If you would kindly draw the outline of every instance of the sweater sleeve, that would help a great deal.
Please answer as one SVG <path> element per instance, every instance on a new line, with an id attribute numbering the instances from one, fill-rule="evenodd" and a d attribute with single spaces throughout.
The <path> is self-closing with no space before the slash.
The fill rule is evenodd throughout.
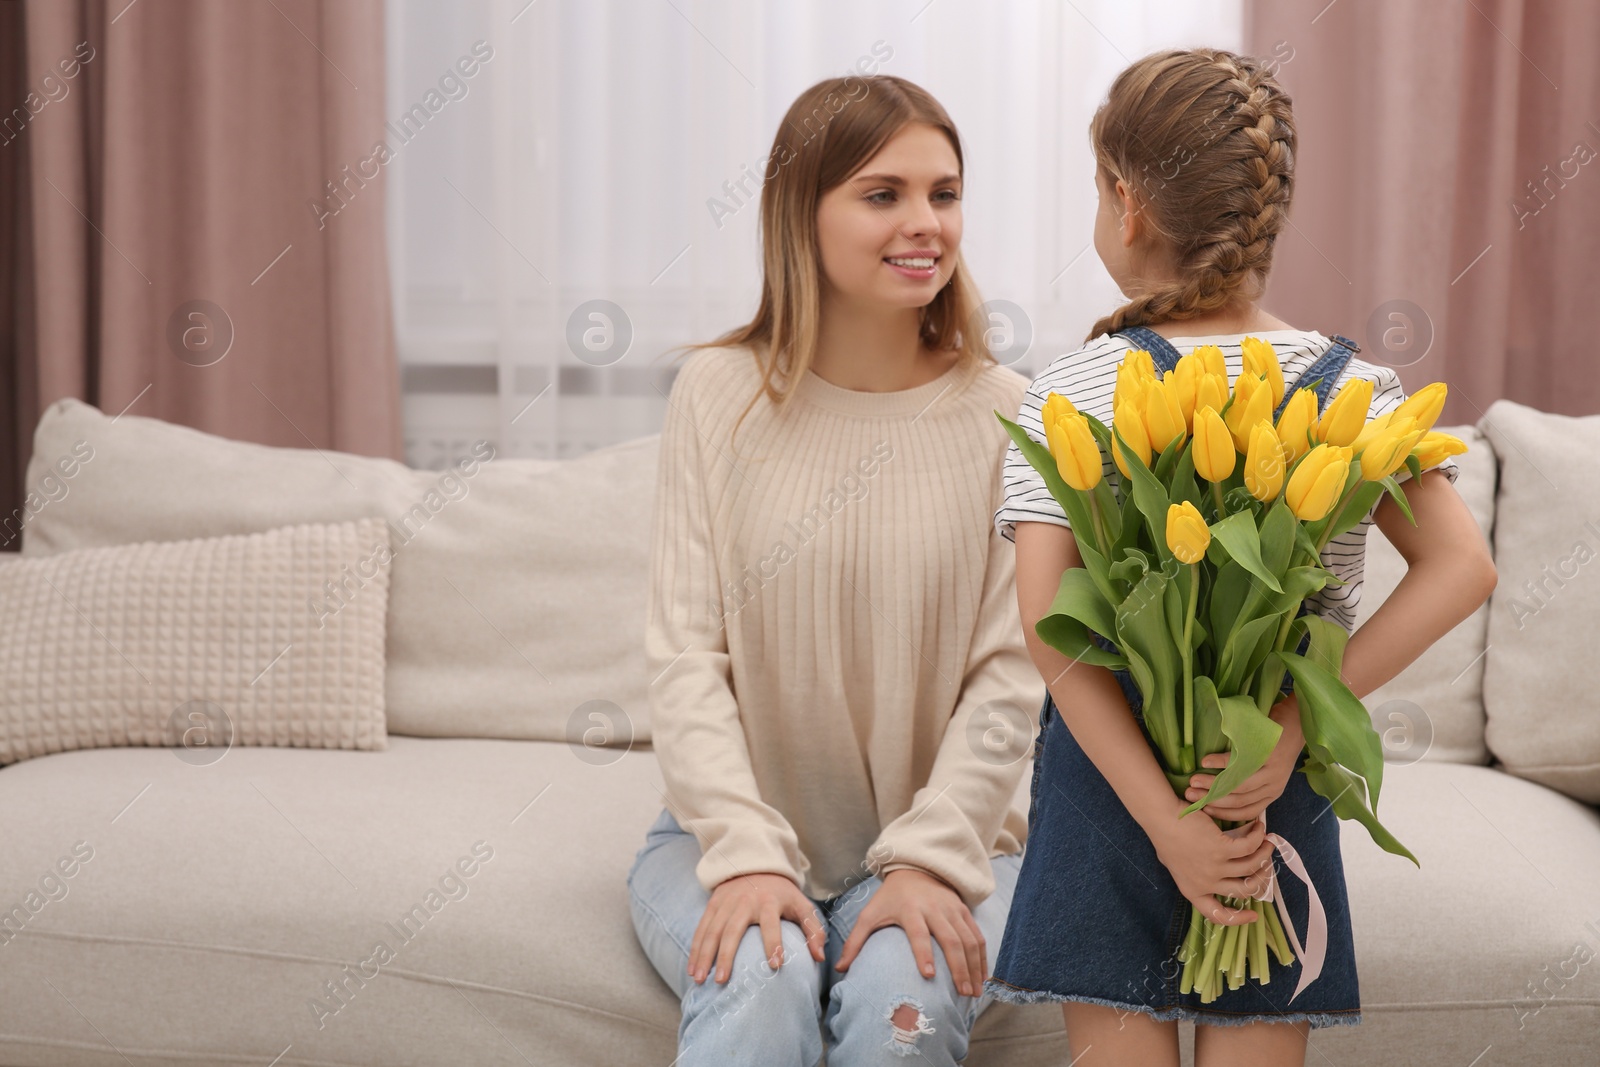
<path id="1" fill-rule="evenodd" d="M 989 529 L 985 579 L 976 630 L 961 682 L 960 694 L 939 746 L 927 783 L 915 793 L 910 809 L 884 827 L 869 853 L 876 875 L 911 866 L 934 875 L 953 887 L 969 907 L 975 907 L 995 889 L 989 850 L 999 833 L 1026 766 L 1046 689 L 1026 650 L 1015 589 L 1015 553 L 1013 544 L 996 530 Z"/>
<path id="2" fill-rule="evenodd" d="M 707 891 L 728 878 L 751 873 L 778 873 L 802 885 L 809 863 L 800 851 L 796 833 L 780 813 L 761 799 L 733 689 L 707 489 L 708 465 L 729 462 L 707 439 L 693 406 L 696 358 L 685 363 L 673 384 L 661 430 L 645 641 L 652 721 L 652 742 L 666 786 L 665 803 L 682 828 L 694 834 L 703 850 L 695 875 Z"/>

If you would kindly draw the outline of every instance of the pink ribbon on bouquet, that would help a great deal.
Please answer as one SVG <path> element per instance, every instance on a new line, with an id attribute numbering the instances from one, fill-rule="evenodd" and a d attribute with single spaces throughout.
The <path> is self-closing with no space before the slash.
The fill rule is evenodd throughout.
<path id="1" fill-rule="evenodd" d="M 1278 833 L 1266 833 L 1266 839 L 1272 842 L 1290 869 L 1306 886 L 1309 898 L 1307 941 L 1303 948 L 1291 919 L 1287 906 L 1278 890 L 1275 865 L 1270 881 L 1253 899 L 1276 903 L 1281 923 L 1302 967 L 1302 973 L 1290 1003 L 1313 981 L 1319 976 L 1326 957 L 1328 935 L 1326 914 L 1315 887 L 1297 850 Z M 1259 816 L 1265 828 L 1265 811 Z"/>

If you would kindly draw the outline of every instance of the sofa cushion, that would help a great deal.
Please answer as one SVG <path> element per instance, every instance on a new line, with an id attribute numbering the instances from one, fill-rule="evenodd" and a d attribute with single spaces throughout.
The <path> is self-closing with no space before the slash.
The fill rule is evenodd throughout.
<path id="1" fill-rule="evenodd" d="M 376 516 L 389 520 L 394 554 L 388 620 L 386 689 L 389 732 L 425 736 L 473 736 L 558 740 L 577 735 L 649 738 L 643 654 L 649 518 L 656 476 L 657 436 L 643 437 L 563 462 L 499 458 L 488 441 L 477 442 L 465 460 L 443 471 L 414 470 L 390 460 L 324 450 L 271 447 L 219 437 L 177 424 L 126 414 L 114 419 L 71 397 L 50 405 L 39 422 L 27 474 L 31 496 L 22 554 L 35 557 L 85 547 L 260 531 L 282 525 Z M 596 734 L 594 714 L 609 724 Z"/>
<path id="2" fill-rule="evenodd" d="M 0 564 L 0 764 L 72 749 L 129 745 L 184 746 L 180 757 L 202 765 L 221 759 L 232 744 L 371 749 L 385 748 L 384 651 L 389 555 L 388 528 L 375 518 L 332 524 L 302 524 L 251 534 L 80 549 Z"/>
<path id="3" fill-rule="evenodd" d="M 663 1067 L 674 1059 L 679 1005 L 636 943 L 627 896 L 626 874 L 663 802 L 659 769 L 648 748 L 602 753 L 558 743 L 392 737 L 387 753 L 238 748 L 212 767 L 196 768 L 156 749 L 91 750 L 31 760 L 0 771 L 0 811 L 29 813 L 9 821 L 0 860 L 0 911 L 8 912 L 34 892 L 37 909 L 0 930 L 0 1060 L 9 1064 L 122 1063 L 110 1047 L 167 1062 L 251 1062 L 288 1064 L 597 1064 Z M 968 1064 L 1044 1065 L 1068 1059 L 1059 1008 L 1001 1004 L 980 1016 Z"/>
<path id="4" fill-rule="evenodd" d="M 1377 816 L 1417 856 L 1420 866 L 1379 849 L 1363 826 L 1342 820 L 1340 840 L 1351 907 L 1363 1024 L 1316 1031 L 1306 1064 L 1527 1065 L 1594 1064 L 1600 1023 L 1600 916 L 1593 887 L 1600 884 L 1600 813 L 1550 789 L 1485 767 L 1430 760 L 1386 768 Z"/>
<path id="5" fill-rule="evenodd" d="M 1408 763 L 1423 759 L 1488 764 L 1483 705 L 1483 675 L 1489 611 L 1487 602 L 1427 650 L 1395 678 L 1366 696 L 1364 702 L 1383 741 L 1386 762 Z M 1461 470 L 1453 486 L 1469 508 L 1487 539 L 1492 538 L 1495 510 L 1496 467 L 1493 447 L 1475 426 L 1438 427 L 1464 440 L 1469 451 L 1455 458 Z M 1375 523 L 1367 535 L 1363 586 L 1358 607 L 1358 627 L 1384 603 L 1406 573 L 1407 563 Z"/>
<path id="6" fill-rule="evenodd" d="M 1488 747 L 1508 771 L 1592 803 L 1600 803 L 1600 667 L 1593 636 L 1600 616 L 1600 529 L 1600 416 L 1572 417 L 1550 414 L 1504 400 L 1493 403 L 1480 424 L 1493 443 L 1500 469 L 1495 538 L 1499 583 L 1491 598 L 1484 686 Z"/>

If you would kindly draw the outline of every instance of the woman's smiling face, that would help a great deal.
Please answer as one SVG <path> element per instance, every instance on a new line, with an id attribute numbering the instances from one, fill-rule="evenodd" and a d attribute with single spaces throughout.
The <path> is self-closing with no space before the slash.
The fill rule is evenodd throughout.
<path id="1" fill-rule="evenodd" d="M 817 229 L 824 296 L 878 307 L 919 308 L 931 303 L 954 270 L 962 229 L 960 168 L 954 149 L 942 131 L 923 123 L 910 123 L 895 134 L 849 178 L 822 196 L 817 209 Z"/>

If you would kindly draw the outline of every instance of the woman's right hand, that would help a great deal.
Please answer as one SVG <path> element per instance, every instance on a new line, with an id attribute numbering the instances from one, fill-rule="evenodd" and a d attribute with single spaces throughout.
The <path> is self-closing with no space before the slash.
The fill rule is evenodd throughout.
<path id="1" fill-rule="evenodd" d="M 1223 903 L 1218 897 L 1249 898 L 1260 892 L 1272 875 L 1273 844 L 1265 838 L 1265 822 L 1261 819 L 1226 833 L 1200 808 L 1181 818 L 1174 817 L 1188 805 L 1175 799 L 1175 805 L 1151 831 L 1151 839 L 1160 860 L 1169 871 L 1183 896 L 1197 908 L 1202 916 L 1219 925 L 1242 925 L 1258 920 L 1254 909 L 1237 909 Z"/>
<path id="2" fill-rule="evenodd" d="M 780 920 L 789 919 L 802 927 L 813 959 L 823 961 L 826 932 L 812 903 L 789 877 L 770 873 L 757 873 L 730 878 L 716 885 L 692 938 L 687 970 L 696 983 L 702 983 L 714 967 L 716 982 L 725 984 L 730 977 L 738 946 L 749 926 L 760 925 L 767 962 L 775 970 L 783 963 Z"/>

